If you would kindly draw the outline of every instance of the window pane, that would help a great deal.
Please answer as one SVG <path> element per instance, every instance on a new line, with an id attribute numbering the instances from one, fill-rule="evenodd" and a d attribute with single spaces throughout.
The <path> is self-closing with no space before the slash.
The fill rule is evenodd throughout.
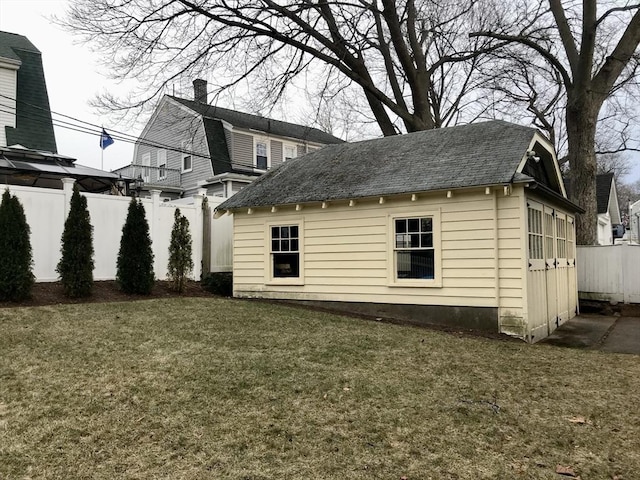
<path id="1" fill-rule="evenodd" d="M 281 238 L 289 238 L 289 227 L 285 226 L 281 227 Z"/>
<path id="2" fill-rule="evenodd" d="M 396 248 L 404 248 L 408 247 L 408 244 L 407 239 L 408 235 L 402 234 L 396 234 Z"/>
<path id="3" fill-rule="evenodd" d="M 407 231 L 406 228 L 406 220 L 404 219 L 398 219 L 395 221 L 396 233 L 404 233 Z"/>
<path id="4" fill-rule="evenodd" d="M 420 246 L 420 235 L 418 234 L 411 234 L 410 237 L 410 247 L 413 248 L 419 248 Z"/>
<path id="5" fill-rule="evenodd" d="M 266 157 L 267 155 L 267 147 L 266 143 L 259 142 L 257 143 L 256 144 L 256 153 L 258 156 L 262 156 Z"/>
<path id="6" fill-rule="evenodd" d="M 290 234 L 291 238 L 296 238 L 299 236 L 298 233 L 298 226 L 294 226 L 296 225 L 290 227 Z"/>
<path id="7" fill-rule="evenodd" d="M 280 244 L 279 240 L 272 240 L 272 251 L 274 252 L 276 252 L 280 251 Z"/>
<path id="8" fill-rule="evenodd" d="M 298 251 L 299 249 L 299 244 L 297 239 L 292 239 L 290 245 L 291 252 L 292 251 Z"/>
<path id="9" fill-rule="evenodd" d="M 279 238 L 280 238 L 280 227 L 273 227 L 271 228 L 272 234 L 272 238 L 276 239 Z"/>
<path id="10" fill-rule="evenodd" d="M 408 231 L 411 232 L 419 232 L 419 222 L 420 220 L 416 218 L 412 218 L 414 219 L 408 219 Z"/>
<path id="11" fill-rule="evenodd" d="M 433 247 L 432 233 L 424 234 L 425 233 L 421 234 L 421 247 Z"/>
<path id="12" fill-rule="evenodd" d="M 299 253 L 278 253 L 273 255 L 273 275 L 275 278 L 290 277 L 299 277 Z"/>
<path id="13" fill-rule="evenodd" d="M 416 251 L 407 251 L 397 252 L 397 277 L 400 279 L 435 279 L 434 256 L 434 250 L 418 250 Z"/>
<path id="14" fill-rule="evenodd" d="M 281 240 L 281 251 L 285 252 L 286 251 L 290 251 L 290 244 L 289 240 Z"/>
<path id="15" fill-rule="evenodd" d="M 430 218 L 422 218 L 420 219 L 421 223 L 421 232 L 431 232 L 432 230 L 432 219 Z"/>

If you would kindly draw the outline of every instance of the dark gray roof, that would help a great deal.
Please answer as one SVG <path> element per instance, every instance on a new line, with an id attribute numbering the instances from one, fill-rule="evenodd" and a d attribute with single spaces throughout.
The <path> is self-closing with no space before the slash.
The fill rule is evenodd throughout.
<path id="1" fill-rule="evenodd" d="M 598 214 L 607 213 L 608 209 L 611 192 L 611 186 L 614 179 L 614 173 L 606 173 L 604 174 L 598 174 L 596 177 L 596 187 L 597 209 Z"/>
<path id="2" fill-rule="evenodd" d="M 287 162 L 269 172 L 220 205 L 217 209 L 228 209 L 367 197 L 511 183 L 537 129 L 496 121 L 481 123 L 419 132 L 358 142 L 326 146 L 317 151 Z"/>
<path id="3" fill-rule="evenodd" d="M 81 191 L 100 192 L 110 190 L 115 181 L 119 178 L 117 174 L 75 164 L 75 159 L 61 155 L 22 148 L 0 147 L 0 175 L 7 184 L 47 188 L 62 189 L 61 179 L 67 177 L 75 178 Z"/>
<path id="4" fill-rule="evenodd" d="M 608 209 L 611 191 L 611 185 L 614 179 L 614 174 L 612 173 L 596 174 L 596 191 L 597 213 L 602 214 L 607 213 Z M 570 178 L 564 180 L 566 193 L 570 198 L 572 189 Z"/>
<path id="5" fill-rule="evenodd" d="M 168 96 L 206 118 L 223 120 L 237 127 L 256 130 L 276 135 L 290 137 L 322 144 L 335 144 L 345 142 L 334 136 L 315 128 L 300 125 L 236 111 L 214 106 L 204 103 L 172 96 Z"/>
<path id="6" fill-rule="evenodd" d="M 17 75 L 16 122 L 16 128 L 5 126 L 7 145 L 13 145 L 18 144 L 28 148 L 56 153 L 57 149 L 41 57 L 39 50 L 24 36 L 6 32 L 0 32 L 0 56 L 21 62 Z"/>

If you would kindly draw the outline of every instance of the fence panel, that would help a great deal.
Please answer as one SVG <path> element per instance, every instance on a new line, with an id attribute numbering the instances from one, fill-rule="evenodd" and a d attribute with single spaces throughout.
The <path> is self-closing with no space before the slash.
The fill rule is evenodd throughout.
<path id="1" fill-rule="evenodd" d="M 640 303 L 640 245 L 624 245 L 596 246 L 577 246 L 577 255 L 578 287 L 580 298 L 587 299 L 613 301 L 629 303 Z"/>
<path id="2" fill-rule="evenodd" d="M 10 191 L 19 198 L 24 208 L 27 221 L 31 229 L 31 240 L 34 264 L 33 272 L 38 282 L 56 281 L 59 277 L 55 269 L 60 259 L 61 239 L 72 193 L 73 180 L 63 179 L 64 189 L 60 190 L 29 187 L 10 186 Z M 182 214 L 188 218 L 193 242 L 192 246 L 194 267 L 192 278 L 199 279 L 201 275 L 203 227 L 202 204 L 203 194 L 177 203 L 164 203 L 160 201 L 160 191 L 151 190 L 151 198 L 141 199 L 145 209 L 150 230 L 154 255 L 154 272 L 157 279 L 165 279 L 167 275 L 168 251 L 175 209 L 180 208 Z M 99 194 L 83 193 L 86 198 L 93 228 L 94 252 L 94 280 L 115 280 L 117 258 L 122 230 L 127 214 L 130 198 Z M 230 237 L 223 243 L 231 249 L 231 231 L 223 227 L 224 234 Z M 222 270 L 213 261 L 211 270 Z M 215 230 L 217 223 L 212 221 L 211 228 Z M 211 208 L 215 208 L 219 202 L 214 201 Z M 212 233 L 212 238 L 220 235 Z M 226 255 L 231 258 L 231 252 Z"/>

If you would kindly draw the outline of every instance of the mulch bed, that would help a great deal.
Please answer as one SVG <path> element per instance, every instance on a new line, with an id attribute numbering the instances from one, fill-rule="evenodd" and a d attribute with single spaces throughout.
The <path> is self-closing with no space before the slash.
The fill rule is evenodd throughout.
<path id="1" fill-rule="evenodd" d="M 156 281 L 150 295 L 131 295 L 120 291 L 115 281 L 95 281 L 93 287 L 92 296 L 85 298 L 73 299 L 65 296 L 60 282 L 35 283 L 33 287 L 31 299 L 20 302 L 0 302 L 0 308 L 36 306 L 76 303 L 95 303 L 114 302 L 160 298 L 181 297 L 209 297 L 213 295 L 202 288 L 199 282 L 188 282 L 184 292 L 180 294 L 172 290 L 170 282 L 166 281 Z"/>

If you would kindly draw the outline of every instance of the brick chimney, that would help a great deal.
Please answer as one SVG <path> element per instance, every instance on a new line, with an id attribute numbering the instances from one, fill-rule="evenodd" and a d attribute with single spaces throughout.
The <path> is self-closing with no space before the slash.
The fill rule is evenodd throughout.
<path id="1" fill-rule="evenodd" d="M 208 103 L 207 94 L 207 81 L 202 79 L 193 79 L 194 97 L 195 102 Z"/>

